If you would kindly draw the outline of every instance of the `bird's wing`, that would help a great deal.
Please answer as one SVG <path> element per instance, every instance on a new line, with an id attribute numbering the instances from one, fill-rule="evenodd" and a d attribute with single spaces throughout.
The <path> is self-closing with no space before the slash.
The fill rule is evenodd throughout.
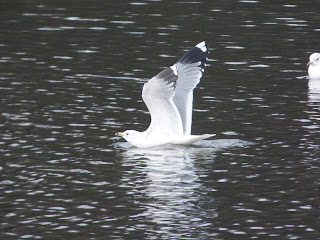
<path id="1" fill-rule="evenodd" d="M 205 67 L 206 60 L 209 53 L 204 41 L 203 41 L 191 49 L 176 62 L 171 68 L 176 73 L 178 77 L 175 90 L 175 94 L 173 98 L 173 101 L 177 108 L 181 117 L 183 128 L 183 133 L 187 135 L 191 134 L 192 117 L 193 99 L 193 90 L 199 82 Z"/>
<path id="2" fill-rule="evenodd" d="M 146 132 L 148 134 L 153 134 L 169 136 L 172 135 L 182 135 L 183 131 L 181 119 L 180 115 L 172 99 L 174 95 L 177 77 L 174 72 L 171 68 L 166 68 L 154 77 L 144 84 L 142 92 L 142 97 L 150 113 L 151 117 L 151 122 L 149 127 Z"/>

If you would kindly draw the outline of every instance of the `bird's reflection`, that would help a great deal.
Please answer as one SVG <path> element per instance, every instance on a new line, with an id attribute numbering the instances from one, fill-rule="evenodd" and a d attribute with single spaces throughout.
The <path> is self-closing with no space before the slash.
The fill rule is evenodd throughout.
<path id="1" fill-rule="evenodd" d="M 320 79 L 314 79 L 310 78 L 308 84 L 309 94 L 309 102 L 320 102 Z"/>
<path id="2" fill-rule="evenodd" d="M 320 79 L 314 79 L 310 78 L 308 84 L 308 107 L 307 114 L 308 112 L 309 121 L 308 125 L 306 127 L 308 130 L 309 138 L 308 145 L 312 150 L 314 155 L 319 155 L 320 147 L 320 139 L 319 135 L 320 129 Z"/>
<path id="3" fill-rule="evenodd" d="M 309 79 L 308 88 L 308 104 L 311 109 L 309 112 L 310 121 L 311 120 L 313 120 L 316 128 L 317 128 L 318 131 L 320 127 L 320 79 Z"/>
<path id="4" fill-rule="evenodd" d="M 192 229 L 196 232 L 205 232 L 204 229 L 212 227 L 212 219 L 216 218 L 217 212 L 214 207 L 212 194 L 215 190 L 205 185 L 204 179 L 210 174 L 214 164 L 217 152 L 230 147 L 243 147 L 251 143 L 235 139 L 219 139 L 221 140 L 201 141 L 198 145 L 188 146 L 166 146 L 148 149 L 129 148 L 124 146 L 120 146 L 127 149 L 121 153 L 123 160 L 123 164 L 131 167 L 123 176 L 123 181 L 127 183 L 133 183 L 130 188 L 139 189 L 137 199 L 139 207 L 143 206 L 144 212 L 140 215 L 164 230 L 162 237 L 168 238 L 172 237 L 178 239 L 184 237 L 174 235 L 173 231 L 188 232 Z M 208 172 L 207 165 L 209 166 L 210 172 Z"/>
<path id="5" fill-rule="evenodd" d="M 126 155 L 127 159 L 137 158 L 141 158 L 145 159 L 145 166 L 144 170 L 146 174 L 148 184 L 144 188 L 143 192 L 149 200 L 146 206 L 146 210 L 151 221 L 157 224 L 174 224 L 182 221 L 191 228 L 190 224 L 194 225 L 200 219 L 196 217 L 195 207 L 195 203 L 199 201 L 199 194 L 194 194 L 202 187 L 194 168 L 194 160 L 186 150 L 184 147 L 163 147 L 155 149 L 138 149 L 134 148 L 126 151 Z"/>

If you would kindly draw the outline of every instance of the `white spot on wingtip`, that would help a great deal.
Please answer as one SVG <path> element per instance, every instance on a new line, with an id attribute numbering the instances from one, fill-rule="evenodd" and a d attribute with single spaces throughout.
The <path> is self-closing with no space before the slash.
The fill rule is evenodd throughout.
<path id="1" fill-rule="evenodd" d="M 207 48 L 205 44 L 205 41 L 201 42 L 195 46 L 198 47 L 201 51 L 206 52 L 207 50 Z"/>
<path id="2" fill-rule="evenodd" d="M 173 71 L 176 76 L 178 75 L 176 65 L 173 65 L 169 67 L 173 70 Z"/>

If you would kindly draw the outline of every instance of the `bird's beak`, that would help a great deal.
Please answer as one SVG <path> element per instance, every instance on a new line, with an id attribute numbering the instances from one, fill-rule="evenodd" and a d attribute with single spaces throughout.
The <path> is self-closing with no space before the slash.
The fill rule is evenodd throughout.
<path id="1" fill-rule="evenodd" d="M 116 135 L 114 136 L 122 137 L 123 135 L 123 133 L 122 132 L 118 132 L 114 134 Z"/>
<path id="2" fill-rule="evenodd" d="M 313 62 L 312 63 L 311 61 L 307 63 L 307 66 L 311 65 Z"/>

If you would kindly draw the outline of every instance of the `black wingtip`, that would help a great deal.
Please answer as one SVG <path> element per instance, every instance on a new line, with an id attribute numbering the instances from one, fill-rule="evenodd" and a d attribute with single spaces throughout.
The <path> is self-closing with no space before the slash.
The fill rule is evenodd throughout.
<path id="1" fill-rule="evenodd" d="M 177 63 L 182 63 L 186 64 L 190 63 L 200 62 L 199 68 L 200 67 L 202 71 L 204 70 L 206 61 L 209 54 L 208 48 L 206 46 L 205 41 L 198 43 L 194 48 L 191 49 L 178 60 Z"/>

